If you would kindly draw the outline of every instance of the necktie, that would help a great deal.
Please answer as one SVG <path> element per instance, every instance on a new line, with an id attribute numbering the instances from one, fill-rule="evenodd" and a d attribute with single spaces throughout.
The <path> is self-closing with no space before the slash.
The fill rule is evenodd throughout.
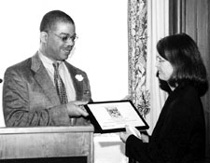
<path id="1" fill-rule="evenodd" d="M 55 63 L 53 63 L 54 71 L 54 80 L 56 88 L 61 104 L 65 104 L 68 103 L 68 100 L 66 92 L 65 86 L 59 74 L 59 69 L 58 71 L 59 65 L 59 63 L 57 62 Z"/>
<path id="2" fill-rule="evenodd" d="M 59 63 L 57 62 L 55 63 L 53 63 L 54 71 L 54 80 L 56 88 L 61 104 L 65 104 L 68 103 L 68 100 L 66 92 L 65 86 L 59 74 L 59 69 L 58 71 L 59 65 Z M 73 125 L 71 126 L 75 125 L 76 121 L 76 119 L 71 117 L 70 120 L 70 125 Z"/>

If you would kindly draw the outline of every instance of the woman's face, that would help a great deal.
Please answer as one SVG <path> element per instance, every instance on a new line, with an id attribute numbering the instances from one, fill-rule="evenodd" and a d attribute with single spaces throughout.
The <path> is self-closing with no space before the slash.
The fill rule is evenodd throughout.
<path id="1" fill-rule="evenodd" d="M 174 69 L 170 62 L 165 59 L 159 55 L 158 55 L 156 59 L 156 65 L 158 73 L 158 77 L 162 80 L 167 81 L 169 80 L 174 70 Z"/>

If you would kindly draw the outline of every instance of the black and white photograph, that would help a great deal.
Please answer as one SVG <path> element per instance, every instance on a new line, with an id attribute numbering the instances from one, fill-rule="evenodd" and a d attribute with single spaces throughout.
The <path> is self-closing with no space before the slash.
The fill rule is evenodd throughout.
<path id="1" fill-rule="evenodd" d="M 0 73 L 0 163 L 29 163 L 38 162 L 59 163 L 63 162 L 82 163 L 210 163 L 210 38 L 210 0 L 1 0 L 0 5 L 0 42 L 1 50 Z"/>

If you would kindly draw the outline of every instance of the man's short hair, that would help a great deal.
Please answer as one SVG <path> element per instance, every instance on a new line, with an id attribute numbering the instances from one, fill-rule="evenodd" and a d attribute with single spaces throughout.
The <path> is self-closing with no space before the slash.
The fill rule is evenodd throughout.
<path id="1" fill-rule="evenodd" d="M 59 10 L 54 10 L 52 11 L 51 11 L 45 14 L 42 19 L 40 26 L 40 32 L 44 32 L 43 31 L 47 32 L 52 29 L 53 26 L 58 22 L 63 22 L 70 23 L 74 25 L 74 22 L 72 18 L 64 12 Z"/>

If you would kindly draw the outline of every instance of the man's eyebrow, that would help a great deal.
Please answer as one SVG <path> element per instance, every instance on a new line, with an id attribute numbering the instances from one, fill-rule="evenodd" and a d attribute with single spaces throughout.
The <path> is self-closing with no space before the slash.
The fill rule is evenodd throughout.
<path id="1" fill-rule="evenodd" d="M 62 35 L 73 37 L 77 35 L 75 32 L 72 36 L 68 33 L 63 32 L 59 34 Z"/>

